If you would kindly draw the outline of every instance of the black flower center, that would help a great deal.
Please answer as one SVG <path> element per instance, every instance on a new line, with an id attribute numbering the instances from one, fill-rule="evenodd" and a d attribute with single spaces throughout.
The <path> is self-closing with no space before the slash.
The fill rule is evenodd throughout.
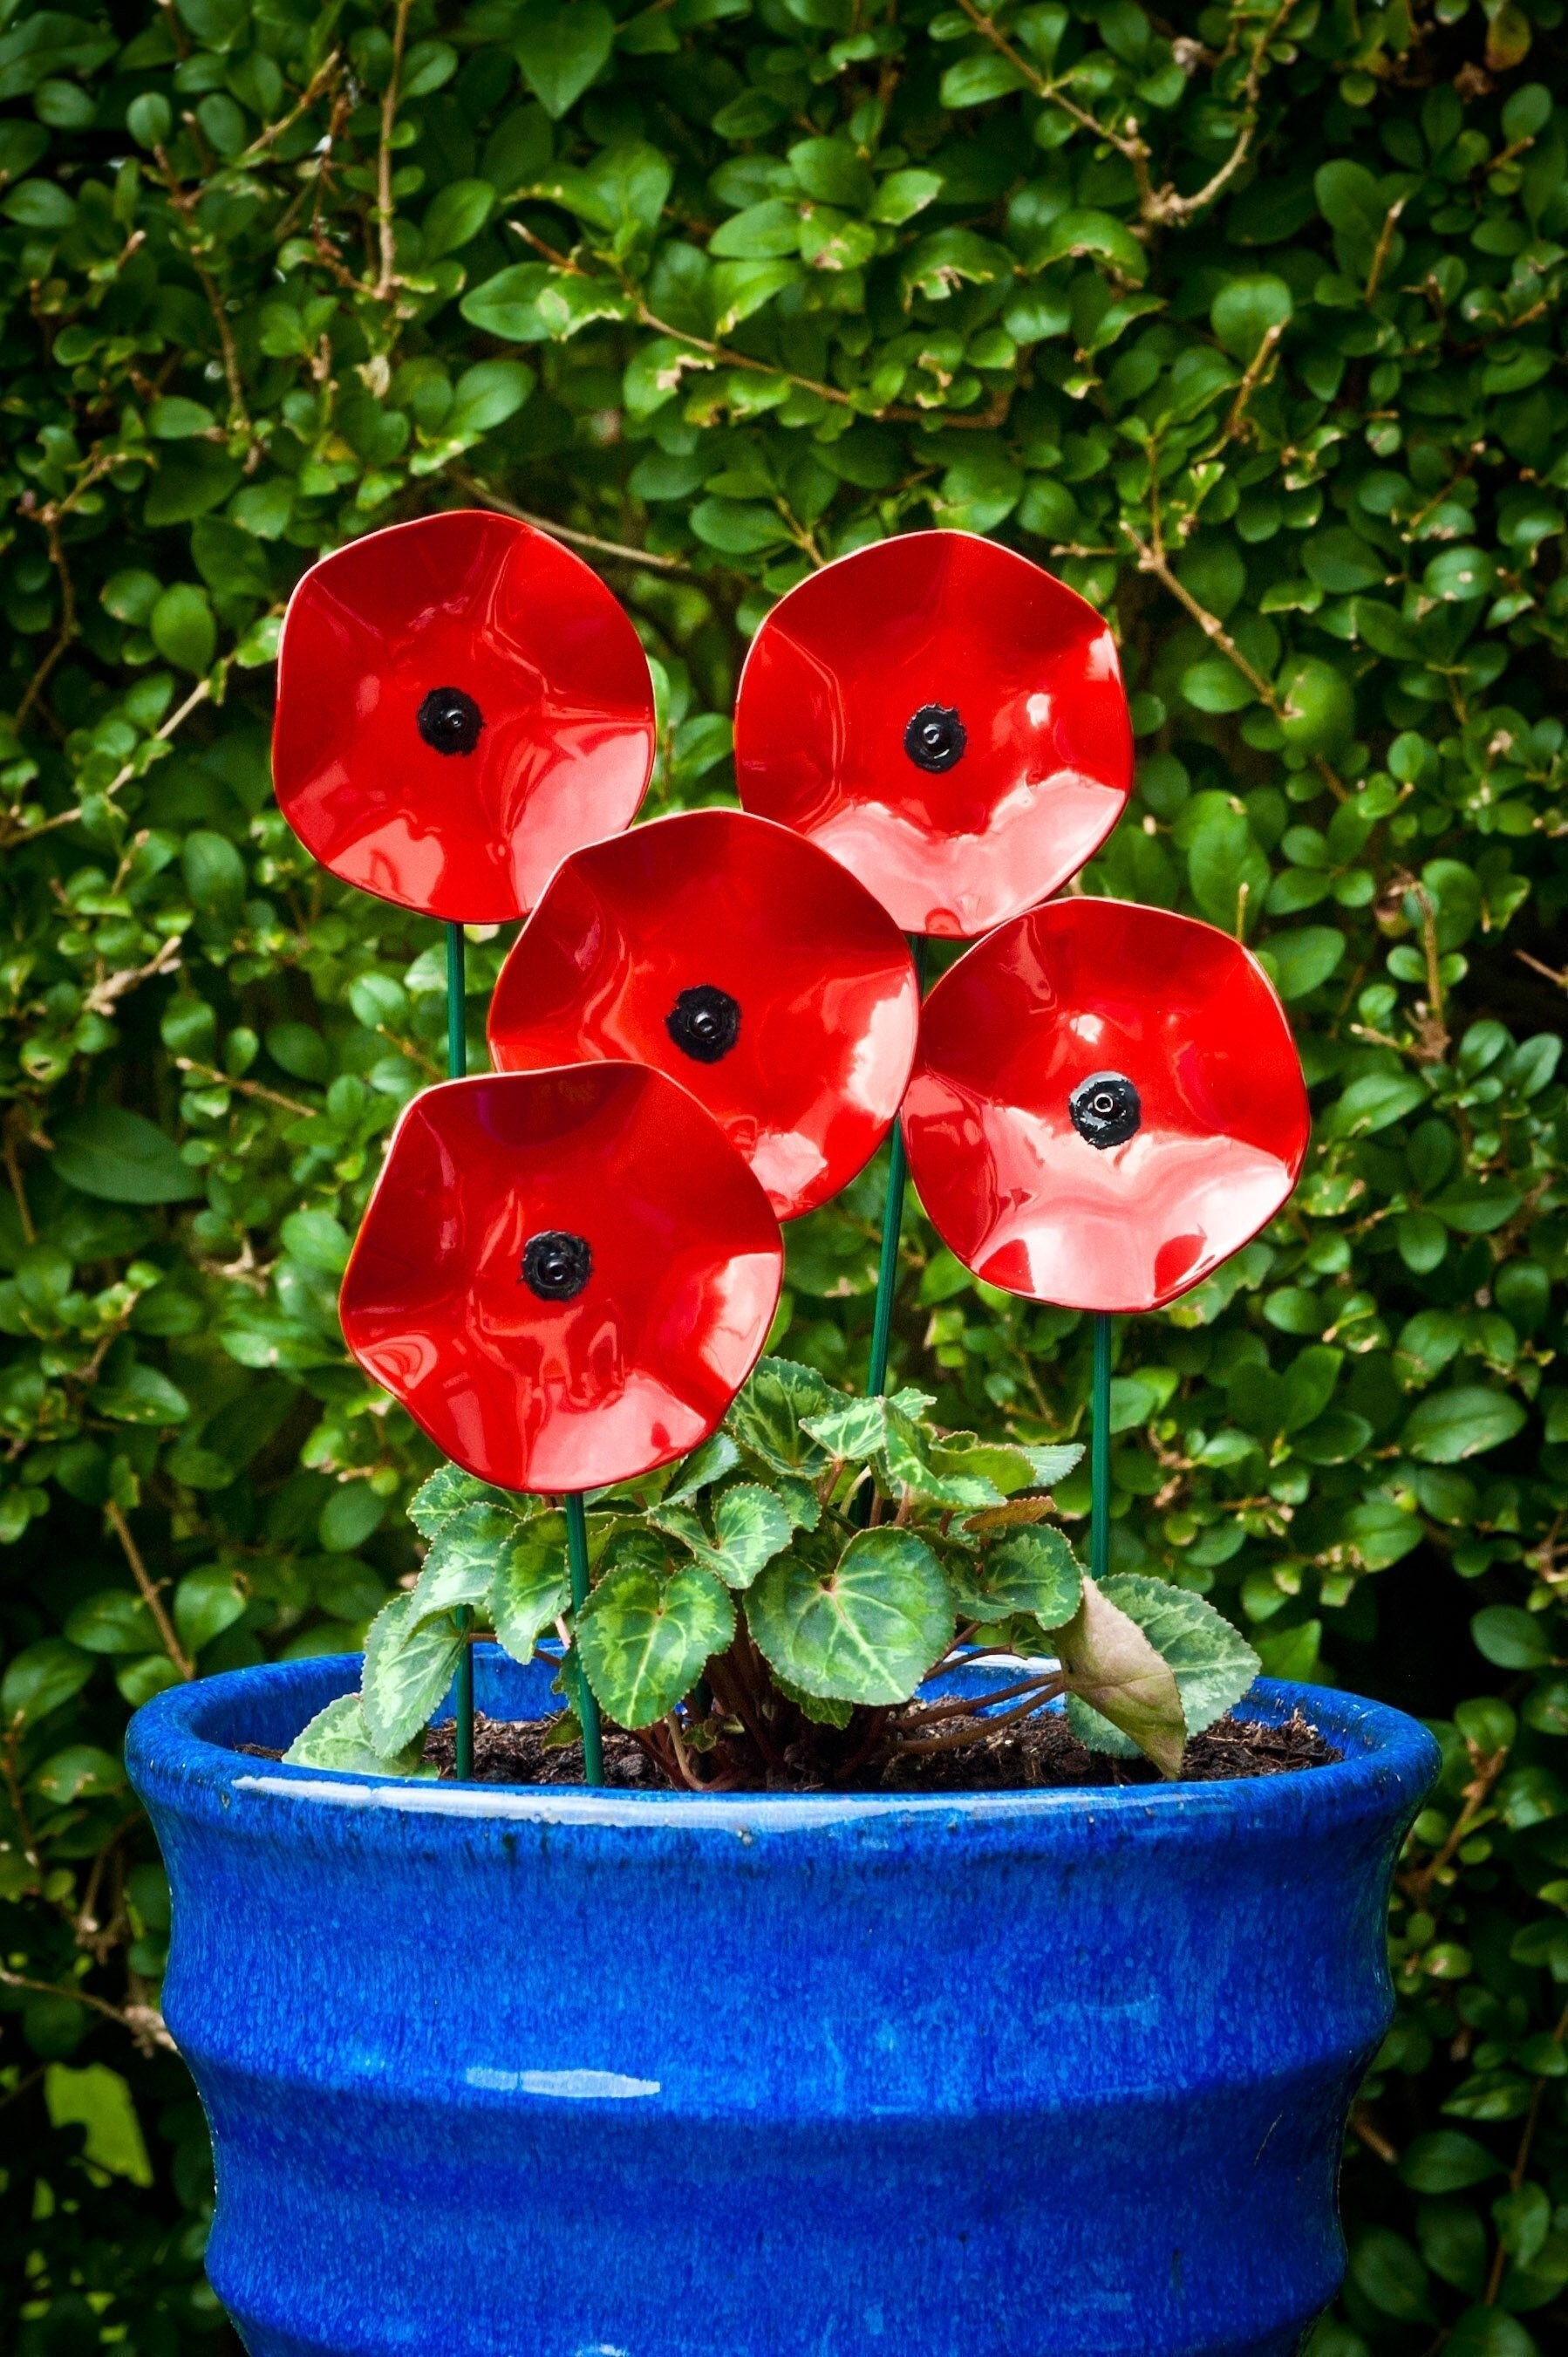
<path id="1" fill-rule="evenodd" d="M 443 686 L 433 689 L 424 696 L 418 709 L 416 723 L 421 737 L 430 748 L 445 755 L 467 755 L 474 750 L 485 724 L 482 713 L 474 699 L 457 687 Z"/>
<path id="2" fill-rule="evenodd" d="M 587 1240 L 568 1231 L 550 1231 L 537 1233 L 526 1243 L 522 1263 L 522 1279 L 538 1298 L 548 1303 L 572 1300 L 584 1290 L 592 1274 L 593 1257 Z"/>
<path id="3" fill-rule="evenodd" d="M 1091 1074 L 1073 1090 L 1069 1103 L 1069 1115 L 1079 1135 L 1095 1148 L 1103 1149 L 1123 1143 L 1133 1135 L 1141 1125 L 1141 1100 L 1134 1083 L 1122 1073 L 1109 1071 Z"/>
<path id="4" fill-rule="evenodd" d="M 921 770 L 937 774 L 951 769 L 964 755 L 968 737 L 956 708 L 929 703 L 917 710 L 906 726 L 903 743 L 908 758 Z"/>
<path id="5" fill-rule="evenodd" d="M 691 1059 L 705 1064 L 717 1063 L 733 1049 L 739 1036 L 741 1007 L 733 996 L 715 985 L 705 984 L 682 990 L 665 1020 L 668 1032 L 675 1045 Z"/>

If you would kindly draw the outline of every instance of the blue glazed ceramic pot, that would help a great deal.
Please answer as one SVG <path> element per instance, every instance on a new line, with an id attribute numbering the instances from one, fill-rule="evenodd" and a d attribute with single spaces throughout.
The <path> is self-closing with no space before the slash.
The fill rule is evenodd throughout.
<path id="1" fill-rule="evenodd" d="M 208 2107 L 220 2189 L 209 2268 L 253 2357 L 1287 2357 L 1340 2277 L 1336 2170 L 1349 2098 L 1391 2017 L 1382 1919 L 1393 1855 L 1438 1766 L 1431 1738 L 1395 1711 L 1326 1691 L 1260 1683 L 1247 1708 L 1275 1720 L 1300 1705 L 1346 1756 L 1342 1765 L 1250 1781 L 1061 1793 L 712 1797 L 396 1782 L 280 1768 L 231 1747 L 286 1744 L 312 1713 L 357 1682 L 356 1661 L 319 1659 L 225 1674 L 158 1695 L 134 1720 L 128 1760 L 162 1842 L 175 1897 L 166 2014 Z M 483 1647 L 477 1662 L 479 1708 L 506 1717 L 540 1715 L 549 1678 Z"/>

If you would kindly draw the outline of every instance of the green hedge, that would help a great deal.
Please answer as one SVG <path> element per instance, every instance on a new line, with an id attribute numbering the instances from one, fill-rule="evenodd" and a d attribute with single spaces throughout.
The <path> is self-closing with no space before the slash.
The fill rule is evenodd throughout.
<path id="1" fill-rule="evenodd" d="M 1568 209 L 1559 0 L 1268 1 L 1152 17 L 1133 0 L 481 0 L 470 9 L 350 0 L 13 0 L 0 10 L 0 429 L 5 508 L 0 1263 L 0 2338 L 29 2357 L 194 2352 L 223 2330 L 199 2268 L 209 2191 L 201 2119 L 156 2015 L 167 1893 L 118 1765 L 125 1708 L 180 1674 L 349 1645 L 413 1560 L 401 1507 L 431 1452 L 344 1361 L 332 1303 L 348 1239 L 398 1107 L 441 1068 L 445 1003 L 435 929 L 338 888 L 300 853 L 270 803 L 266 728 L 280 609 L 304 565 L 352 533 L 457 500 L 549 517 L 626 599 L 655 663 L 662 717 L 655 807 L 725 794 L 732 691 L 747 635 L 774 597 L 834 553 L 929 522 L 1001 534 L 1115 615 L 1141 748 L 1138 796 L 1086 887 L 1193 909 L 1257 945 L 1295 1017 L 1318 1117 L 1312 1165 L 1289 1212 L 1175 1310 L 1119 1332 L 1114 1561 L 1212 1594 L 1280 1673 L 1346 1679 L 1437 1719 L 1450 1767 L 1404 1862 L 1392 1926 L 1401 2015 L 1359 2108 L 1345 2177 L 1352 2282 L 1316 2356 L 1546 2357 L 1568 2320 L 1568 1383 L 1563 1376 L 1562 963 L 1568 411 L 1557 343 Z M 895 1353 L 952 1421 L 1059 1437 L 1080 1426 L 1089 1374 L 1085 1322 L 978 1290 L 911 1213 Z M 791 1232 L 787 1351 L 853 1381 L 865 1361 L 881 1173 Z M 473 934 L 471 1052 L 504 941 Z"/>

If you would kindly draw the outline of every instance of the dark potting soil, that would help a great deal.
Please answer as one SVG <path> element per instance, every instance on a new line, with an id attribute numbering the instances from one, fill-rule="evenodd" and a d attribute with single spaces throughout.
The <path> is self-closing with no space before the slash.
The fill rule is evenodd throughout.
<path id="1" fill-rule="evenodd" d="M 852 1789 L 919 1792 L 988 1789 L 1063 1789 L 1152 1784 L 1161 1780 L 1144 1759 L 1122 1760 L 1090 1750 L 1075 1737 L 1062 1713 L 1047 1712 L 1021 1726 L 1011 1726 L 959 1749 L 869 1760 L 849 1782 Z M 1207 1781 L 1259 1777 L 1328 1765 L 1343 1758 L 1299 1712 L 1279 1727 L 1226 1717 L 1186 1746 L 1181 1781 Z M 547 1745 L 553 1721 L 497 1721 L 480 1716 L 475 1728 L 475 1781 L 511 1784 L 581 1782 L 584 1772 L 581 1744 Z M 629 1734 L 607 1727 L 603 1738 L 607 1784 L 648 1790 L 670 1789 L 669 1779 Z M 448 1723 L 429 1733 L 424 1756 L 446 1778 L 454 1775 L 454 1729 Z M 805 1768 L 804 1772 L 769 1777 L 769 1790 L 824 1790 L 825 1779 Z"/>

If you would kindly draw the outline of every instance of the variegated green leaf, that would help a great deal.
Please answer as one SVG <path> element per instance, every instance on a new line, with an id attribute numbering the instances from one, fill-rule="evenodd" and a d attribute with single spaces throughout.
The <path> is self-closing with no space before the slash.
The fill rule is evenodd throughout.
<path id="1" fill-rule="evenodd" d="M 446 1523 L 460 1512 L 476 1504 L 511 1505 L 508 1494 L 449 1462 L 438 1468 L 422 1485 L 408 1506 L 408 1516 L 424 1536 L 433 1541 Z"/>
<path id="2" fill-rule="evenodd" d="M 1175 1674 L 1188 1735 L 1198 1734 L 1239 1703 L 1261 1671 L 1259 1656 L 1224 1616 L 1200 1596 L 1163 1580 L 1131 1573 L 1113 1576 L 1102 1584 L 1106 1598 L 1139 1626 Z"/>
<path id="3" fill-rule="evenodd" d="M 411 1595 L 410 1629 L 437 1614 L 484 1603 L 499 1561 L 521 1527 L 518 1514 L 508 1507 L 481 1502 L 462 1507 L 441 1523 Z"/>
<path id="4" fill-rule="evenodd" d="M 541 1637 L 567 1609 L 571 1598 L 564 1514 L 553 1512 L 532 1517 L 501 1551 L 487 1596 L 489 1612 L 499 1642 L 516 1659 L 525 1663 L 532 1659 Z"/>
<path id="5" fill-rule="evenodd" d="M 747 1597 L 746 1616 L 751 1633 L 769 1663 L 796 1685 L 817 1696 L 870 1704 L 890 1704 L 907 1699 L 950 1642 L 955 1616 L 947 1580 L 931 1548 L 911 1530 L 884 1527 L 858 1533 L 835 1564 L 823 1567 L 793 1555 L 778 1560 L 762 1575 Z"/>
<path id="6" fill-rule="evenodd" d="M 393 1756 L 404 1749 L 427 1724 L 448 1690 L 465 1641 L 447 1616 L 413 1623 L 412 1591 L 395 1596 L 377 1615 L 367 1634 L 362 1690 L 364 1715 L 372 1743 L 382 1757 Z"/>
<path id="7" fill-rule="evenodd" d="M 424 1736 L 422 1728 L 403 1749 L 389 1756 L 381 1753 L 372 1741 L 360 1694 L 338 1697 L 309 1721 L 284 1755 L 285 1764 L 349 1772 L 432 1779 L 437 1775 L 437 1768 L 423 1760 Z"/>
<path id="8" fill-rule="evenodd" d="M 635 1729 L 665 1716 L 690 1691 L 709 1658 L 730 1643 L 735 1629 L 735 1610 L 726 1588 L 709 1572 L 693 1563 L 665 1577 L 634 1555 L 616 1566 L 596 1587 L 575 1624 L 575 1642 L 587 1680 L 603 1709 L 622 1726 Z"/>
<path id="9" fill-rule="evenodd" d="M 786 1360 L 764 1357 L 731 1408 L 727 1423 L 732 1437 L 778 1471 L 813 1474 L 826 1469 L 829 1454 L 807 1429 L 807 1420 L 831 1409 L 843 1399 L 817 1371 Z"/>
<path id="10" fill-rule="evenodd" d="M 722 1491 L 714 1502 L 712 1539 L 695 1510 L 689 1506 L 667 1506 L 650 1518 L 656 1525 L 680 1540 L 698 1561 L 733 1589 L 748 1588 L 765 1565 L 789 1544 L 792 1533 L 791 1518 L 772 1491 L 759 1484 L 743 1482 Z"/>
<path id="11" fill-rule="evenodd" d="M 1054 1638 L 1062 1666 L 1069 1675 L 1072 1699 L 1088 1706 L 1087 1717 L 1074 1710 L 1073 1723 L 1085 1740 L 1094 1744 L 1093 1718 L 1096 1714 L 1144 1752 L 1167 1779 L 1178 1775 L 1187 1735 L 1176 1675 L 1136 1621 L 1110 1600 L 1092 1579 L 1085 1575 L 1078 1613 Z"/>
<path id="12" fill-rule="evenodd" d="M 1079 1607 L 1082 1571 L 1066 1537 L 1058 1529 L 1023 1526 L 993 1543 L 972 1566 L 961 1558 L 949 1572 L 960 1612 L 988 1624 L 1026 1614 L 1051 1630 L 1069 1620 Z"/>

